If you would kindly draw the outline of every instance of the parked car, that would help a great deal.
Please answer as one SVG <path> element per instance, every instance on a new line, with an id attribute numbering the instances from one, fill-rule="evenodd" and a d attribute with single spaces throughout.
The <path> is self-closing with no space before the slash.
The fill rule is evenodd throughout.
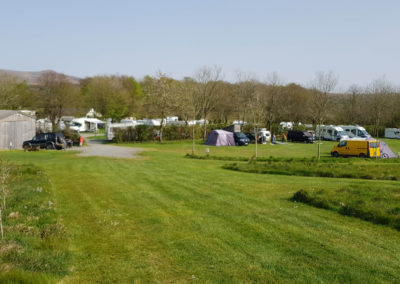
<path id="1" fill-rule="evenodd" d="M 245 134 L 247 138 L 248 138 L 250 143 L 255 142 L 255 136 L 253 134 L 249 133 L 248 133 L 246 134 Z"/>
<path id="2" fill-rule="evenodd" d="M 302 131 L 290 130 L 288 131 L 288 135 L 287 137 L 288 141 L 295 142 L 314 143 L 315 141 L 315 136 L 312 132 L 306 131 Z"/>
<path id="3" fill-rule="evenodd" d="M 248 146 L 249 142 L 250 142 L 249 138 L 247 138 L 245 134 L 241 132 L 234 132 L 234 136 L 235 144 L 238 146 Z"/>
<path id="4" fill-rule="evenodd" d="M 347 157 L 347 156 L 370 157 L 380 157 L 380 142 L 377 140 L 353 139 L 349 140 L 343 140 L 331 150 L 331 156 L 336 157 L 342 156 Z"/>
<path id="5" fill-rule="evenodd" d="M 66 146 L 66 142 L 63 133 L 59 132 L 55 133 L 39 133 L 35 135 L 32 140 L 24 141 L 23 144 L 23 149 L 26 150 L 30 150 L 35 148 L 48 149 L 55 149 L 60 150 L 65 148 Z"/>

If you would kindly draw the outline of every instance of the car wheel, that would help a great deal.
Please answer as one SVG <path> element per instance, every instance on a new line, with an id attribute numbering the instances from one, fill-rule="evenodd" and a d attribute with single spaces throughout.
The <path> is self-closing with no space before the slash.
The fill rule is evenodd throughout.
<path id="1" fill-rule="evenodd" d="M 32 148 L 31 144 L 28 144 L 23 146 L 24 151 L 28 151 Z"/>
<path id="2" fill-rule="evenodd" d="M 335 157 L 339 157 L 338 151 L 337 153 L 336 151 L 332 153 L 332 156 Z"/>
<path id="3" fill-rule="evenodd" d="M 55 149 L 54 145 L 51 143 L 50 143 L 46 145 L 46 149 L 51 150 L 51 149 Z"/>

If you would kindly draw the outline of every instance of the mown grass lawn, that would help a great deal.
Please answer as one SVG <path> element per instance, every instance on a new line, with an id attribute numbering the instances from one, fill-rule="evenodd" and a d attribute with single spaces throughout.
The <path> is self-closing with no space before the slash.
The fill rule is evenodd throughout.
<path id="1" fill-rule="evenodd" d="M 49 177 L 60 214 L 70 235 L 68 274 L 62 277 L 52 276 L 55 282 L 62 279 L 64 283 L 82 283 L 105 282 L 125 283 L 140 282 L 172 282 L 227 283 L 250 282 L 354 282 L 358 283 L 375 282 L 400 282 L 400 232 L 385 226 L 377 225 L 355 218 L 343 216 L 334 212 L 290 201 L 294 193 L 301 189 L 320 188 L 335 189 L 351 185 L 378 187 L 382 185 L 397 183 L 397 181 L 384 181 L 267 175 L 236 172 L 222 169 L 226 161 L 186 159 L 185 154 L 191 152 L 191 144 L 174 142 L 162 144 L 137 144 L 131 145 L 147 149 L 138 160 L 111 159 L 96 157 L 76 157 L 73 152 L 44 151 L 27 153 L 20 151 L 0 152 L 2 156 L 20 164 L 32 163 L 44 169 Z M 259 156 L 302 157 L 316 156 L 316 145 L 298 144 L 283 145 L 260 145 Z M 209 147 L 211 155 L 252 157 L 255 146 L 245 147 Z M 334 143 L 324 142 L 322 152 L 326 157 Z M 196 152 L 203 154 L 207 146 L 196 144 Z M 400 147 L 398 141 L 389 141 L 395 153 Z"/>

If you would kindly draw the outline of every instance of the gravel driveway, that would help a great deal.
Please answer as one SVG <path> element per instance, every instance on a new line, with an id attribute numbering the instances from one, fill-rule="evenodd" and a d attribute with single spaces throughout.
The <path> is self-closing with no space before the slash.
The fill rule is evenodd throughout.
<path id="1" fill-rule="evenodd" d="M 99 156 L 103 157 L 124 158 L 128 158 L 128 159 L 137 157 L 137 154 L 144 149 L 138 148 L 125 147 L 103 144 L 105 140 L 93 140 L 85 139 L 88 145 L 84 147 L 78 149 L 82 153 L 76 154 L 79 156 Z M 94 134 L 86 135 L 81 135 L 84 137 L 91 136 Z M 73 150 L 77 150 L 75 147 Z"/>

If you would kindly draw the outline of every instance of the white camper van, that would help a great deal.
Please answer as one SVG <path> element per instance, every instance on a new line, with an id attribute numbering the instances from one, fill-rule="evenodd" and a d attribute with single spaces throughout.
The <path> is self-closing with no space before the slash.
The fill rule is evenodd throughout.
<path id="1" fill-rule="evenodd" d="M 398 128 L 386 128 L 385 131 L 385 138 L 400 139 L 400 129 Z"/>
<path id="2" fill-rule="evenodd" d="M 350 136 L 354 136 L 362 138 L 372 138 L 372 137 L 363 127 L 356 125 L 357 126 L 350 125 L 344 126 L 340 125 L 340 127 L 344 129 L 344 131 L 350 135 Z"/>
<path id="3" fill-rule="evenodd" d="M 316 130 L 316 137 L 322 140 L 339 141 L 340 141 L 344 139 L 348 139 L 350 138 L 348 134 L 344 131 L 344 129 L 338 126 L 330 125 L 329 126 L 323 125 L 317 125 Z"/>

